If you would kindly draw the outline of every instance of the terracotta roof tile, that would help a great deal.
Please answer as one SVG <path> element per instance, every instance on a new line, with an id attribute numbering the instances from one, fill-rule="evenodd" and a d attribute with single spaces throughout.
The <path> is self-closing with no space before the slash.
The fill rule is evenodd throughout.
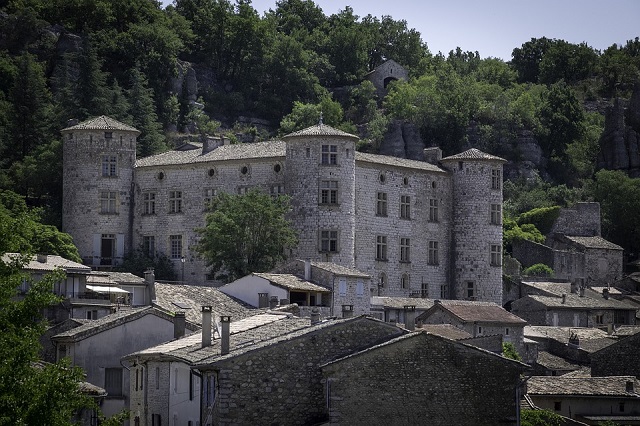
<path id="1" fill-rule="evenodd" d="M 472 160 L 480 160 L 495 161 L 506 162 L 506 160 L 500 157 L 485 153 L 475 148 L 472 148 L 468 150 L 461 153 L 446 157 L 441 160 L 442 162 L 449 161 Z"/>
<path id="2" fill-rule="evenodd" d="M 133 127 L 104 115 L 101 116 L 95 117 L 61 130 L 61 132 L 67 132 L 77 130 L 114 130 L 134 132 L 140 135 L 140 131 Z"/>

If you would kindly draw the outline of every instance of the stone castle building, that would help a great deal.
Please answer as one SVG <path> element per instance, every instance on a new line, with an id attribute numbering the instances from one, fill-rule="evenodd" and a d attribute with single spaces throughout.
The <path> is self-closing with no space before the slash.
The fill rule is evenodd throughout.
<path id="1" fill-rule="evenodd" d="M 502 167 L 506 160 L 472 149 L 443 159 L 438 148 L 425 149 L 425 162 L 356 152 L 357 137 L 321 123 L 274 141 L 231 145 L 223 139 L 209 139 L 204 144 L 188 143 L 175 150 L 136 160 L 136 129 L 105 116 L 101 116 L 63 129 L 64 191 L 63 230 L 71 234 L 86 265 L 107 268 L 118 264 L 126 252 L 140 248 L 150 254 L 163 253 L 173 260 L 178 276 L 191 283 L 206 283 L 212 276 L 194 248 L 199 238 L 195 228 L 203 227 L 207 203 L 220 192 L 240 194 L 256 187 L 273 195 L 286 194 L 291 196 L 291 221 L 299 235 L 299 245 L 291 257 L 332 263 L 360 270 L 372 277 L 372 296 L 410 296 L 502 302 Z"/>

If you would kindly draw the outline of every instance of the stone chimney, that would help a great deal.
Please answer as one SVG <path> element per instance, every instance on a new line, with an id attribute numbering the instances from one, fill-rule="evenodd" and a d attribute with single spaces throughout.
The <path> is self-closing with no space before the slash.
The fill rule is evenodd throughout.
<path id="1" fill-rule="evenodd" d="M 585 293 L 585 289 L 582 285 L 579 289 L 579 295 L 580 297 L 584 297 Z"/>
<path id="2" fill-rule="evenodd" d="M 69 127 L 77 125 L 79 122 L 79 120 L 75 118 L 74 118 L 67 120 L 67 127 Z"/>
<path id="3" fill-rule="evenodd" d="M 609 289 L 607 288 L 603 288 L 602 293 L 604 299 L 609 299 Z"/>
<path id="4" fill-rule="evenodd" d="M 305 281 L 310 281 L 311 279 L 311 263 L 310 259 L 306 259 L 304 263 L 304 277 Z"/>
<path id="5" fill-rule="evenodd" d="M 315 307 L 311 309 L 310 320 L 312 325 L 316 324 L 320 322 L 320 312 L 319 308 Z"/>
<path id="6" fill-rule="evenodd" d="M 185 336 L 186 326 L 186 321 L 185 312 L 179 311 L 180 312 L 175 312 L 174 317 L 174 339 L 179 339 Z"/>
<path id="7" fill-rule="evenodd" d="M 225 355 L 229 353 L 230 347 L 230 328 L 231 316 L 220 316 L 221 328 L 221 355 Z"/>
<path id="8" fill-rule="evenodd" d="M 405 319 L 405 327 L 407 330 L 414 331 L 415 329 L 415 305 L 405 305 L 404 307 Z"/>
<path id="9" fill-rule="evenodd" d="M 343 305 L 342 306 L 342 318 L 352 318 L 353 316 L 353 305 L 349 305 L 345 304 Z"/>
<path id="10" fill-rule="evenodd" d="M 566 299 L 567 295 L 563 293 L 562 296 L 562 304 L 565 304 L 566 303 Z"/>
<path id="11" fill-rule="evenodd" d="M 207 347 L 211 345 L 212 329 L 212 306 L 202 306 L 202 348 Z"/>
<path id="12" fill-rule="evenodd" d="M 276 308 L 278 306 L 279 300 L 277 296 L 271 296 L 271 298 L 269 300 L 269 308 L 272 309 Z"/>
<path id="13" fill-rule="evenodd" d="M 148 268 L 144 273 L 144 277 L 146 286 L 147 286 L 151 303 L 153 303 L 156 299 L 155 277 L 154 270 L 153 268 Z"/>
<path id="14" fill-rule="evenodd" d="M 426 148 L 423 150 L 424 160 L 429 163 L 433 164 L 437 164 L 442 158 L 442 151 L 440 148 L 436 147 L 429 147 L 431 148 Z"/>
<path id="15" fill-rule="evenodd" d="M 626 383 L 626 392 L 629 393 L 635 393 L 634 388 L 634 381 L 630 380 L 627 380 Z"/>
<path id="16" fill-rule="evenodd" d="M 576 294 L 578 293 L 579 287 L 579 282 L 577 278 L 571 282 L 571 293 Z"/>
<path id="17" fill-rule="evenodd" d="M 37 261 L 40 263 L 47 263 L 48 256 L 45 254 L 38 253 L 36 257 L 37 257 Z"/>
<path id="18" fill-rule="evenodd" d="M 203 142 L 203 146 L 202 153 L 203 155 L 208 153 L 212 151 L 223 144 L 223 142 L 220 138 L 216 137 L 207 136 L 204 140 Z"/>
<path id="19" fill-rule="evenodd" d="M 265 308 L 269 307 L 269 302 L 268 293 L 258 293 L 258 308 Z"/>

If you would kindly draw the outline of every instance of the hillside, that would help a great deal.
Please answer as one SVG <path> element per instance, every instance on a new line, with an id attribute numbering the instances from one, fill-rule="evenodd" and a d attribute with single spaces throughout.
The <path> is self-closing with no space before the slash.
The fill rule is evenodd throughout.
<path id="1" fill-rule="evenodd" d="M 637 84 L 640 67 L 640 39 L 599 51 L 584 43 L 578 45 L 555 39 L 538 38 L 514 48 L 510 63 L 457 49 L 446 55 L 433 55 L 417 31 L 390 17 L 356 16 L 349 7 L 328 17 L 312 1 L 284 0 L 262 17 L 246 2 L 182 0 L 164 10 L 150 0 L 11 0 L 0 6 L 0 185 L 26 196 L 30 205 L 44 207 L 46 221 L 59 226 L 61 206 L 61 143 L 59 131 L 70 120 L 106 114 L 142 130 L 137 150 L 140 157 L 170 149 L 181 140 L 222 132 L 237 142 L 265 140 L 316 123 L 322 113 L 324 123 L 362 136 L 361 150 L 417 158 L 423 147 L 440 146 L 446 155 L 472 146 L 508 159 L 505 213 L 514 217 L 533 208 L 568 204 L 580 200 L 599 200 L 603 205 L 604 234 L 633 254 L 639 251 L 640 226 L 631 219 L 640 209 L 640 155 L 640 88 Z M 408 79 L 392 83 L 381 93 L 365 76 L 391 58 L 408 71 Z"/>

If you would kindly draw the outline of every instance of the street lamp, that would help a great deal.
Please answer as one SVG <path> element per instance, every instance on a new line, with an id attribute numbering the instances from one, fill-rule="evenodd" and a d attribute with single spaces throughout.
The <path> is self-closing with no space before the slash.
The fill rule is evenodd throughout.
<path id="1" fill-rule="evenodd" d="M 180 260 L 181 260 L 182 269 L 181 272 L 182 274 L 181 279 L 181 283 L 184 284 L 184 278 L 185 260 L 186 260 L 184 256 L 182 256 Z"/>

